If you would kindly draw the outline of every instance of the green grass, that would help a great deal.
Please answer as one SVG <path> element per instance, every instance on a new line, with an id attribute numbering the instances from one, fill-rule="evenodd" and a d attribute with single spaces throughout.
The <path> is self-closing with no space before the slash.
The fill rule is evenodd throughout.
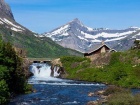
<path id="1" fill-rule="evenodd" d="M 75 57 L 65 57 L 61 58 L 61 61 L 64 67 L 64 68 L 68 74 L 67 78 L 72 79 L 89 81 L 106 83 L 108 84 L 112 84 L 124 87 L 129 87 L 133 88 L 138 87 L 136 88 L 140 87 L 140 74 L 139 76 L 140 70 L 140 62 L 138 62 L 138 59 L 140 59 L 140 55 L 139 57 L 140 51 L 138 50 L 128 50 L 130 51 L 123 52 L 119 52 L 113 53 L 111 54 L 111 58 L 110 63 L 102 68 L 98 68 L 92 65 L 92 64 L 89 59 L 85 58 Z"/>
<path id="2" fill-rule="evenodd" d="M 134 95 L 134 97 L 131 93 L 127 92 L 120 92 L 113 94 L 109 99 L 107 105 L 140 105 L 140 95 Z"/>
<path id="3" fill-rule="evenodd" d="M 114 86 L 111 86 L 107 88 L 104 93 L 105 96 L 108 96 L 107 100 L 108 100 L 106 104 L 107 105 L 140 105 L 140 94 L 132 94 L 130 90 L 128 89 L 118 87 Z"/>

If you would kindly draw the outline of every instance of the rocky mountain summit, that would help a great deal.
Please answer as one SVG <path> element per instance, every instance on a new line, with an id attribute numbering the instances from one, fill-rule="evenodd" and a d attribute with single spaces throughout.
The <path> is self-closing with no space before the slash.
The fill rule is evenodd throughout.
<path id="1" fill-rule="evenodd" d="M 48 37 L 52 39 L 54 41 L 60 45 L 64 47 L 74 49 L 83 52 L 87 52 L 92 50 L 96 45 L 101 43 L 103 41 L 107 44 L 112 48 L 116 49 L 117 50 L 127 50 L 132 46 L 135 39 L 140 38 L 140 28 L 138 27 L 130 27 L 126 29 L 122 29 L 116 30 L 118 29 L 99 28 L 91 28 L 84 25 L 81 21 L 76 18 L 70 22 L 62 26 L 55 29 L 50 32 L 47 32 L 41 35 L 40 37 Z"/>
<path id="2" fill-rule="evenodd" d="M 14 20 L 14 17 L 11 10 L 9 6 L 4 0 L 0 0 L 0 13 L 1 13 L 0 17 L 2 18 L 6 17 L 6 18 Z"/>
<path id="3" fill-rule="evenodd" d="M 0 0 L 0 26 L 3 26 L 1 27 L 9 29 L 15 32 L 25 33 L 29 32 L 27 33 L 33 33 L 31 31 L 26 28 L 15 21 L 14 16 L 10 7 L 4 0 Z"/>

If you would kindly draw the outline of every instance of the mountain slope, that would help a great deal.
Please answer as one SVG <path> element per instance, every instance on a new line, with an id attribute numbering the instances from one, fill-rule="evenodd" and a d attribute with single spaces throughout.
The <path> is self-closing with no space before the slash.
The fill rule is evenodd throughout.
<path id="1" fill-rule="evenodd" d="M 15 21 L 12 13 L 10 7 L 3 1 L 5 0 L 0 0 L 0 31 L 0 35 L 2 35 L 2 39 L 5 41 L 9 41 L 15 46 L 19 48 L 23 48 L 23 49 L 27 50 L 28 54 L 27 56 L 30 57 L 45 57 L 49 58 L 54 57 L 59 57 L 65 55 L 80 55 L 82 54 L 76 51 L 64 48 L 61 46 L 52 41 L 50 38 L 42 38 L 36 36 L 39 36 L 35 33 L 34 33 L 26 28 L 19 24 Z"/>
<path id="2" fill-rule="evenodd" d="M 133 44 L 133 43 L 136 38 L 140 38 L 140 28 L 136 27 L 131 27 L 126 29 L 118 30 L 113 30 L 105 28 L 101 28 L 93 29 L 82 24 L 78 19 L 74 19 L 74 20 L 68 23 L 67 24 L 53 30 L 53 31 L 46 33 L 42 34 L 41 37 L 43 36 L 51 38 L 54 41 L 60 45 L 64 47 L 69 48 L 75 49 L 79 51 L 84 52 L 91 51 L 94 47 L 96 45 L 102 42 L 103 41 L 111 47 L 116 49 L 117 50 L 126 50 L 130 48 Z"/>

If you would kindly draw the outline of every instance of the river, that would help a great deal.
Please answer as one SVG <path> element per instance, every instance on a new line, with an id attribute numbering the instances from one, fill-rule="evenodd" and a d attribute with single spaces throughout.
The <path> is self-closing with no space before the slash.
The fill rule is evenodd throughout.
<path id="1" fill-rule="evenodd" d="M 79 81 L 68 80 L 55 78 L 50 76 L 51 72 L 50 67 L 50 65 L 46 64 L 39 64 L 35 63 L 37 64 L 32 64 L 30 67 L 30 71 L 35 75 L 29 79 L 28 82 L 28 83 L 33 85 L 33 88 L 37 91 L 29 94 L 19 96 L 12 100 L 9 104 L 10 105 L 84 105 L 89 101 L 91 101 L 99 99 L 99 97 L 88 97 L 88 93 L 93 92 L 106 88 L 105 84 L 91 83 Z M 59 75 L 55 71 L 54 76 Z"/>
<path id="2" fill-rule="evenodd" d="M 93 83 L 78 81 L 61 79 L 55 78 L 55 76 L 60 75 L 56 73 L 58 72 L 56 71 L 58 70 L 54 71 L 54 77 L 50 77 L 51 73 L 51 69 L 50 68 L 51 66 L 47 64 L 41 64 L 35 63 L 30 66 L 30 71 L 35 75 L 30 78 L 29 77 L 28 83 L 33 85 L 33 87 L 35 90 L 35 92 L 29 94 L 18 96 L 12 100 L 9 104 L 10 105 L 86 105 L 87 102 L 96 100 L 100 98 L 101 97 L 96 96 L 90 97 L 89 98 L 88 93 L 92 92 L 96 92 L 96 91 L 105 89 L 107 86 L 103 84 Z M 132 92 L 135 93 L 140 93 L 140 90 L 138 89 L 133 89 Z M 18 88 L 17 86 L 16 88 Z"/>

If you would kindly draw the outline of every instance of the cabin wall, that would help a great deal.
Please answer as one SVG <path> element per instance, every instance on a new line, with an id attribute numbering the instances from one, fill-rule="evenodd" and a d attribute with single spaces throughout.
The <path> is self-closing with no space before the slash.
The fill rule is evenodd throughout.
<path id="1" fill-rule="evenodd" d="M 109 52 L 110 49 L 108 47 L 104 46 L 103 47 L 89 54 L 84 55 L 86 56 L 84 57 L 89 58 L 92 60 L 96 60 L 95 59 L 100 56 L 101 53 L 105 53 Z"/>
<path id="2" fill-rule="evenodd" d="M 104 47 L 102 47 L 100 53 L 105 53 L 106 52 L 106 48 Z"/>

